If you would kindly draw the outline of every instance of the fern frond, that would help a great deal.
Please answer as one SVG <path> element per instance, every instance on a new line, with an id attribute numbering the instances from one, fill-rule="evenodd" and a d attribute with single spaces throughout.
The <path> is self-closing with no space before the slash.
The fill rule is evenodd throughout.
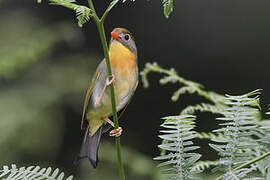
<path id="1" fill-rule="evenodd" d="M 93 16 L 94 12 L 93 10 L 85 6 L 80 5 L 76 4 L 75 5 L 76 0 L 47 0 L 49 1 L 51 5 L 57 5 L 65 7 L 75 11 L 77 18 L 78 22 L 78 26 L 81 27 L 87 22 L 90 20 L 91 16 Z"/>
<path id="2" fill-rule="evenodd" d="M 258 169 L 265 178 L 266 179 L 268 180 L 270 177 L 270 158 L 269 156 L 267 157 L 266 158 L 262 160 L 257 163 Z"/>
<path id="3" fill-rule="evenodd" d="M 257 132 L 259 133 L 257 135 L 259 139 L 258 141 L 265 147 L 270 151 L 270 121 L 269 119 L 267 120 L 263 120 L 258 123 L 260 126 L 260 127 Z M 269 115 L 270 113 L 270 111 L 269 111 L 264 114 Z"/>
<path id="4" fill-rule="evenodd" d="M 121 1 L 124 3 L 127 1 L 125 0 Z M 134 2 L 136 1 L 134 0 L 130 0 Z"/>
<path id="5" fill-rule="evenodd" d="M 164 140 L 162 144 L 158 146 L 161 150 L 166 150 L 166 154 L 161 155 L 153 159 L 156 160 L 161 160 L 165 162 L 159 164 L 159 167 L 166 167 L 162 172 L 169 175 L 168 177 L 171 179 L 192 179 L 192 174 L 200 172 L 196 170 L 191 170 L 192 165 L 200 159 L 201 155 L 193 152 L 189 152 L 199 148 L 198 146 L 194 146 L 192 141 L 196 136 L 196 132 L 191 130 L 194 128 L 194 122 L 195 116 L 187 115 L 183 115 L 181 116 L 171 116 L 163 118 L 166 121 L 160 126 L 166 129 L 159 131 L 163 134 L 158 136 L 163 140 Z"/>
<path id="6" fill-rule="evenodd" d="M 164 83 L 162 84 L 170 82 L 173 83 L 179 82 L 183 82 L 187 81 L 183 78 L 178 76 L 176 72 L 173 68 L 169 70 L 167 70 L 158 65 L 155 61 L 154 63 L 147 63 L 145 64 L 145 68 L 140 73 L 140 74 L 142 78 L 143 85 L 145 88 L 149 87 L 148 77 L 147 79 L 147 77 L 150 72 L 157 72 L 171 77 L 165 81 L 164 79 L 163 82 L 160 83 Z"/>
<path id="7" fill-rule="evenodd" d="M 225 121 L 219 124 L 224 127 L 213 131 L 215 133 L 221 133 L 225 135 L 225 138 L 211 138 L 216 144 L 209 144 L 213 149 L 217 151 L 220 156 L 222 157 L 219 162 L 217 167 L 213 170 L 229 171 L 238 166 L 252 159 L 253 155 L 252 149 L 256 148 L 258 144 L 252 137 L 255 133 L 257 128 L 256 122 L 255 115 L 258 111 L 257 107 L 259 102 L 258 95 L 260 94 L 260 90 L 256 90 L 241 96 L 234 96 L 226 95 L 227 102 L 228 108 L 222 113 L 224 117 L 217 118 L 218 121 Z"/>
<path id="8" fill-rule="evenodd" d="M 191 87 L 184 86 L 184 87 L 179 88 L 178 90 L 174 92 L 172 98 L 171 96 L 172 101 L 176 101 L 178 100 L 180 95 L 188 93 L 191 94 L 193 94 L 196 90 L 195 88 Z"/>
<path id="9" fill-rule="evenodd" d="M 83 6 L 79 6 L 81 5 L 74 7 L 74 11 L 75 10 L 78 22 L 78 26 L 81 27 L 90 20 L 90 16 L 91 17 L 93 12 L 92 11 L 92 10 L 87 7 Z"/>
<path id="10" fill-rule="evenodd" d="M 225 107 L 226 106 L 218 105 L 219 104 L 215 105 L 203 103 L 200 104 L 188 106 L 182 110 L 180 114 L 189 114 L 191 115 L 196 113 L 197 112 L 209 112 L 215 114 L 222 114 L 223 111 L 224 113 Z"/>
<path id="11" fill-rule="evenodd" d="M 173 0 L 162 0 L 162 2 L 164 10 L 164 16 L 167 18 L 169 18 L 169 15 L 172 13 L 173 9 Z"/>
<path id="12" fill-rule="evenodd" d="M 193 165 L 191 169 L 193 171 L 203 172 L 205 169 L 208 169 L 212 166 L 216 166 L 218 162 L 219 161 L 199 161 Z"/>
<path id="13" fill-rule="evenodd" d="M 31 179 L 38 180 L 61 180 L 65 179 L 68 180 L 72 180 L 73 178 L 73 176 L 69 176 L 68 178 L 64 178 L 64 174 L 62 171 L 60 174 L 59 169 L 55 169 L 53 172 L 51 167 L 47 168 L 41 168 L 38 166 L 31 166 L 26 168 L 24 167 L 17 168 L 17 166 L 13 164 L 12 163 L 11 167 L 5 166 L 4 165 L 2 170 L 0 170 L 0 178 L 4 179 L 15 180 L 19 180 L 23 179 L 27 180 Z"/>
<path id="14" fill-rule="evenodd" d="M 270 153 L 270 129 L 269 120 L 262 120 L 264 121 L 259 121 L 258 125 L 259 123 L 260 128 L 257 128 L 256 134 L 257 142 L 258 142 L 260 146 L 259 145 L 257 149 L 255 149 L 254 154 L 257 157 L 267 154 L 269 151 Z M 267 157 L 263 159 L 257 163 L 258 167 L 258 169 L 266 180 L 270 179 L 270 158 L 268 155 Z M 270 113 L 268 112 L 264 113 L 267 115 Z"/>
<path id="15" fill-rule="evenodd" d="M 243 168 L 239 170 L 235 171 L 230 171 L 223 175 L 222 180 L 238 180 L 242 179 L 246 176 L 253 171 L 256 171 L 257 167 L 256 166 L 252 166 L 249 168 Z M 265 180 L 262 178 L 258 177 L 255 177 L 251 178 L 245 178 L 245 180 Z"/>
<path id="16" fill-rule="evenodd" d="M 208 99 L 209 100 L 216 104 L 221 104 L 223 105 L 226 101 L 226 100 L 225 96 L 222 95 L 212 91 L 208 91 L 204 93 L 207 93 Z"/>
<path id="17" fill-rule="evenodd" d="M 268 108 L 268 111 L 264 114 L 269 115 L 270 115 L 270 108 Z M 269 104 L 268 106 L 270 106 Z"/>
<path id="18" fill-rule="evenodd" d="M 179 89 L 173 94 L 172 99 L 173 101 L 177 101 L 182 94 L 186 93 L 193 94 L 197 94 L 200 96 L 205 98 L 215 104 L 223 104 L 223 106 L 226 100 L 225 96 L 209 91 L 205 91 L 203 85 L 200 84 L 192 81 L 187 80 L 184 78 L 178 75 L 178 73 L 173 68 L 169 70 L 165 69 L 160 66 L 155 62 L 153 63 L 146 63 L 144 70 L 140 72 L 140 73 L 144 87 L 149 87 L 148 77 L 149 73 L 154 72 L 160 73 L 166 76 L 160 79 L 160 84 L 165 85 L 163 84 L 172 83 L 179 83 L 185 86 Z"/>
<path id="19" fill-rule="evenodd" d="M 208 132 L 210 133 L 200 132 L 202 133 L 198 132 L 197 133 L 197 138 L 200 139 L 205 139 L 210 140 L 215 139 L 213 140 L 228 138 L 222 133 L 216 133 Z"/>

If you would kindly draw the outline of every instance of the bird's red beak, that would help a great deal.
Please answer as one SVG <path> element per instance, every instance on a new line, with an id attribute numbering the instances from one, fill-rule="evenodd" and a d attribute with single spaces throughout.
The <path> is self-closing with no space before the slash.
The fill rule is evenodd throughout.
<path id="1" fill-rule="evenodd" d="M 117 40 L 120 38 L 118 34 L 114 31 L 112 31 L 111 34 L 112 38 L 116 39 Z"/>

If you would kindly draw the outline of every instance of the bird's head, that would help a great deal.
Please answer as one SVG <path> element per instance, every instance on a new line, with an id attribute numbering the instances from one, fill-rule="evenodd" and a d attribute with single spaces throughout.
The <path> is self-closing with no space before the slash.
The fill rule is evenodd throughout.
<path id="1" fill-rule="evenodd" d="M 110 43 L 112 44 L 114 42 L 118 42 L 120 43 L 127 48 L 133 53 L 137 54 L 137 50 L 134 38 L 132 35 L 127 29 L 123 28 L 115 28 L 111 33 L 111 39 Z"/>

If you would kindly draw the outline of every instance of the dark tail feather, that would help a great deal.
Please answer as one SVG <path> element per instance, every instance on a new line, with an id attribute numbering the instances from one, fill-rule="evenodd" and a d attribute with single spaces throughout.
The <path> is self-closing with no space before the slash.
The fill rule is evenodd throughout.
<path id="1" fill-rule="evenodd" d="M 88 158 L 89 162 L 90 161 L 94 168 L 96 168 L 98 163 L 98 151 L 100 139 L 102 132 L 102 128 L 101 126 L 93 136 L 89 136 L 89 134 L 88 127 L 85 133 L 85 136 L 82 144 L 81 149 L 79 156 L 75 159 L 74 164 L 79 164 L 80 160 L 85 159 L 83 158 Z"/>

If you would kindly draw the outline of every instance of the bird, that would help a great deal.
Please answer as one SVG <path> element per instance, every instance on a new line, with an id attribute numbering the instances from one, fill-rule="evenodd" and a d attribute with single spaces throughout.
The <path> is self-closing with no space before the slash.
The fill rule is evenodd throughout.
<path id="1" fill-rule="evenodd" d="M 87 158 L 95 169 L 98 164 L 98 151 L 101 135 L 108 130 L 108 127 L 114 127 L 114 122 L 109 119 L 112 114 L 111 96 L 109 86 L 113 83 L 114 87 L 117 113 L 118 112 L 128 105 L 138 85 L 138 74 L 137 49 L 133 35 L 126 28 L 115 28 L 111 33 L 111 39 L 109 45 L 109 56 L 112 72 L 112 77 L 108 77 L 107 67 L 105 57 L 99 64 L 93 77 L 85 96 L 84 104 L 81 123 L 82 128 L 85 127 L 85 133 L 80 152 L 74 162 L 77 165 L 82 159 Z M 123 131 L 122 127 L 119 127 L 110 131 L 110 136 L 119 137 Z"/>

